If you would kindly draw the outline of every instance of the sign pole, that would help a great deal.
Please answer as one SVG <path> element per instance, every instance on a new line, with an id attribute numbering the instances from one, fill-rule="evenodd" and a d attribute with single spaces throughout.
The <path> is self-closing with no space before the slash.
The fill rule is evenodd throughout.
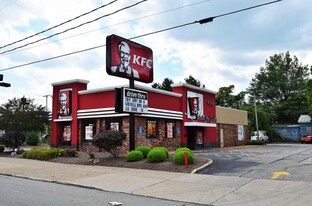
<path id="1" fill-rule="evenodd" d="M 130 147 L 130 151 L 135 150 L 135 115 L 134 113 L 130 113 L 129 116 L 129 135 Z M 130 89 L 134 89 L 134 79 L 130 79 L 129 81 L 129 85 Z"/>

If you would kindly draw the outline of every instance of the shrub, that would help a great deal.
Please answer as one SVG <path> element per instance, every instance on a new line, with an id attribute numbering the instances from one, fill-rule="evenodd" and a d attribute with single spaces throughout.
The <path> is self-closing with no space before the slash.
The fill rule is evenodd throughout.
<path id="1" fill-rule="evenodd" d="M 193 155 L 192 149 L 191 151 L 189 148 L 183 147 L 182 148 L 178 148 L 175 152 L 185 151 L 191 153 Z"/>
<path id="2" fill-rule="evenodd" d="M 164 147 L 155 147 L 152 149 L 159 149 L 164 151 L 166 155 L 166 158 L 168 158 L 169 154 L 168 149 Z"/>
<path id="3" fill-rule="evenodd" d="M 74 149 L 65 149 L 64 152 L 64 156 L 69 157 L 75 157 L 77 153 L 78 152 Z"/>
<path id="4" fill-rule="evenodd" d="M 250 140 L 250 145 L 264 145 L 265 143 L 263 141 L 259 140 Z"/>
<path id="5" fill-rule="evenodd" d="M 166 158 L 166 152 L 165 154 L 164 150 L 160 149 L 153 149 L 148 153 L 147 157 L 148 161 L 153 163 L 156 162 L 164 162 Z"/>
<path id="6" fill-rule="evenodd" d="M 24 158 L 31 159 L 43 160 L 47 160 L 58 157 L 61 153 L 61 149 L 55 148 L 32 148 L 31 150 L 25 151 L 22 153 L 22 157 Z"/>
<path id="7" fill-rule="evenodd" d="M 133 150 L 133 151 L 128 152 L 126 156 L 126 161 L 130 162 L 139 161 L 143 159 L 143 153 L 141 151 L 137 150 Z"/>
<path id="8" fill-rule="evenodd" d="M 39 142 L 39 138 L 36 132 L 28 132 L 26 135 L 27 138 L 26 143 L 27 144 L 31 146 L 37 146 Z"/>
<path id="9" fill-rule="evenodd" d="M 101 149 L 103 149 L 108 152 L 114 157 L 117 157 L 118 155 L 118 151 L 117 147 L 120 146 L 122 146 L 123 141 L 126 139 L 126 134 L 120 131 L 105 131 L 95 135 L 92 141 L 93 145 L 98 147 Z"/>
<path id="10" fill-rule="evenodd" d="M 3 146 L 5 145 L 0 145 L 0 153 L 4 152 L 5 147 Z"/>
<path id="11" fill-rule="evenodd" d="M 182 151 L 182 150 L 180 151 L 176 151 L 174 155 L 173 160 L 174 164 L 180 165 L 184 165 L 185 164 L 184 153 L 185 152 L 187 152 L 188 160 L 188 164 L 193 164 L 194 162 L 194 157 L 192 153 L 191 155 L 191 153 L 187 151 Z"/>
<path id="12" fill-rule="evenodd" d="M 143 156 L 143 158 L 146 158 L 151 149 L 150 147 L 146 146 L 140 146 L 135 149 L 138 150 L 142 152 Z"/>
<path id="13" fill-rule="evenodd" d="M 26 139 L 25 135 L 21 132 L 17 131 L 12 131 L 7 133 L 6 133 L 1 136 L 0 139 L 0 143 L 4 144 L 6 148 L 7 147 L 12 148 L 14 151 L 14 149 L 19 147 L 24 143 Z"/>

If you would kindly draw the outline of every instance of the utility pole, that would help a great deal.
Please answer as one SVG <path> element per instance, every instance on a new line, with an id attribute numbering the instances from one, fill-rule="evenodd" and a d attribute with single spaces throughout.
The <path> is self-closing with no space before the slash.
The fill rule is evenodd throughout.
<path id="1" fill-rule="evenodd" d="M 45 106 L 46 109 L 44 110 L 48 111 L 48 97 L 52 95 L 44 95 L 43 97 L 47 98 L 46 99 L 46 108 Z"/>
<path id="2" fill-rule="evenodd" d="M 256 105 L 255 94 L 252 96 L 254 97 L 254 101 L 255 115 L 256 124 L 257 136 L 258 141 L 259 139 L 259 134 L 258 121 L 257 110 Z"/>

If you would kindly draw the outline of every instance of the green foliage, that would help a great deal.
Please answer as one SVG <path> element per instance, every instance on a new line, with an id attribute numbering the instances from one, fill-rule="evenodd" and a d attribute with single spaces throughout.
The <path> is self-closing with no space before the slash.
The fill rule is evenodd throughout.
<path id="1" fill-rule="evenodd" d="M 126 156 L 126 161 L 130 162 L 139 161 L 143 159 L 143 153 L 141 151 L 137 150 L 133 150 L 133 151 L 128 152 Z"/>
<path id="2" fill-rule="evenodd" d="M 36 132 L 32 131 L 33 132 L 27 132 L 26 137 L 26 144 L 30 145 L 31 146 L 37 146 L 39 142 L 39 138 Z"/>
<path id="3" fill-rule="evenodd" d="M 187 152 L 188 162 L 188 164 L 193 164 L 194 162 L 194 157 L 192 153 L 186 150 L 185 151 L 181 150 L 180 151 L 176 151 L 174 154 L 173 160 L 174 164 L 180 165 L 184 165 L 185 164 L 184 153 L 185 152 Z"/>
<path id="4" fill-rule="evenodd" d="M 14 131 L 19 131 L 23 132 L 32 131 L 43 131 L 48 123 L 49 123 L 48 118 L 48 114 L 43 106 L 34 104 L 33 99 L 19 98 L 15 98 L 7 101 L 9 102 L 0 106 L 0 130 L 3 130 L 7 132 Z"/>
<path id="5" fill-rule="evenodd" d="M 189 75 L 189 77 L 185 78 L 184 79 L 187 84 L 192 85 L 197 87 L 201 87 L 201 86 L 201 82 L 193 77 L 192 75 Z M 204 89 L 205 87 L 205 85 L 202 86 Z"/>
<path id="6" fill-rule="evenodd" d="M 62 155 L 62 149 L 56 148 L 32 148 L 31 150 L 25 151 L 22 154 L 22 158 L 32 159 L 41 160 L 43 161 L 48 160 L 54 158 L 56 158 Z"/>
<path id="7" fill-rule="evenodd" d="M 6 133 L 1 136 L 0 139 L 0 143 L 4 144 L 6 148 L 7 147 L 14 149 L 19 147 L 24 143 L 26 139 L 25 135 L 21 132 L 17 131 L 13 131 Z"/>
<path id="8" fill-rule="evenodd" d="M 135 149 L 138 150 L 142 152 L 143 156 L 143 158 L 146 158 L 151 149 L 150 147 L 146 146 L 140 146 Z"/>
<path id="9" fill-rule="evenodd" d="M 77 153 L 78 152 L 74 149 L 64 149 L 64 156 L 69 157 L 76 157 Z"/>
<path id="10" fill-rule="evenodd" d="M 95 135 L 92 141 L 93 145 L 98 147 L 101 149 L 103 149 L 108 152 L 114 157 L 118 157 L 118 146 L 122 146 L 123 141 L 126 139 L 126 134 L 120 131 L 105 131 Z"/>
<path id="11" fill-rule="evenodd" d="M 220 106 L 233 108 L 238 109 L 243 105 L 245 104 L 245 99 L 244 99 L 246 92 L 241 92 L 237 95 L 235 95 L 234 96 L 233 91 L 235 87 L 234 85 L 231 85 L 227 87 L 220 87 L 218 92 L 216 94 L 216 105 Z"/>
<path id="12" fill-rule="evenodd" d="M 153 83 L 152 86 L 154 88 L 160 89 L 168 91 L 172 91 L 171 83 L 172 84 L 174 84 L 173 80 L 169 79 L 170 78 L 165 78 L 161 84 L 159 83 Z"/>
<path id="13" fill-rule="evenodd" d="M 3 146 L 5 145 L 0 145 L 0 153 L 4 152 L 5 147 Z"/>
<path id="14" fill-rule="evenodd" d="M 166 159 L 167 158 L 169 157 L 169 153 L 167 148 L 163 147 L 155 147 L 152 149 L 159 149 L 164 151 L 166 155 Z"/>
<path id="15" fill-rule="evenodd" d="M 303 65 L 298 61 L 297 56 L 291 57 L 288 51 L 285 53 L 275 54 L 265 61 L 265 66 L 260 68 L 260 70 L 251 81 L 247 92 L 250 94 L 250 102 L 254 102 L 255 98 L 257 105 L 261 105 L 269 109 L 269 111 L 273 116 L 271 124 L 277 123 L 281 124 L 286 123 L 297 123 L 298 119 L 301 114 L 307 113 L 308 106 L 306 93 L 307 91 L 307 85 L 311 68 L 307 65 Z"/>
<path id="16" fill-rule="evenodd" d="M 160 149 L 153 149 L 148 153 L 147 157 L 148 161 L 152 163 L 160 162 L 164 162 L 166 158 L 166 154 L 164 150 Z"/>
<path id="17" fill-rule="evenodd" d="M 193 155 L 193 151 L 190 149 L 186 147 L 182 147 L 177 149 L 176 149 L 175 153 L 182 151 L 184 152 L 184 151 L 188 152 Z"/>

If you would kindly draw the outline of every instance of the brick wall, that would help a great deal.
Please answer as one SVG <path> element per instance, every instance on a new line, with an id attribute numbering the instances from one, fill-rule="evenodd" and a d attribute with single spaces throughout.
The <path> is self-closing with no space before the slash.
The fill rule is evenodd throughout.
<path id="1" fill-rule="evenodd" d="M 248 126 L 244 126 L 244 139 L 242 140 L 238 140 L 238 125 L 222 124 L 218 124 L 217 133 L 218 146 L 220 147 L 220 130 L 223 129 L 224 145 L 224 147 L 239 146 L 244 145 L 248 145 L 250 139 L 249 130 Z"/>

